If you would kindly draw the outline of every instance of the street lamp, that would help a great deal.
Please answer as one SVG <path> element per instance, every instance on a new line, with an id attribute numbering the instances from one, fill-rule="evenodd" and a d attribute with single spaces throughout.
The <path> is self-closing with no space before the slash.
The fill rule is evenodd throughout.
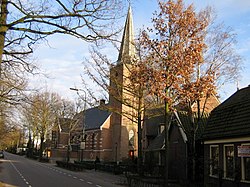
<path id="1" fill-rule="evenodd" d="M 85 135 L 85 124 L 86 126 L 85 120 L 86 114 L 85 116 L 86 110 L 86 92 L 84 90 L 76 88 L 70 88 L 70 90 L 76 91 L 78 96 L 84 101 L 83 117 L 83 130 L 82 141 L 80 145 L 81 153 L 81 161 L 83 161 L 83 151 L 85 148 L 85 142 L 86 144 Z M 84 98 L 82 98 L 82 97 L 79 93 L 79 91 L 82 91 L 84 94 Z"/>

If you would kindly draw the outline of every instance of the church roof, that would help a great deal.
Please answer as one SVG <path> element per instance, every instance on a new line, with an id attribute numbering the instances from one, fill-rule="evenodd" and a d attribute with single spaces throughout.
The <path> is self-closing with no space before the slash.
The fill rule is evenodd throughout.
<path id="1" fill-rule="evenodd" d="M 120 50 L 118 58 L 118 62 L 125 63 L 129 63 L 131 62 L 130 59 L 134 57 L 136 53 L 134 38 L 133 20 L 132 15 L 132 11 L 130 6 L 128 12 L 127 16 L 123 33 L 122 41 L 121 43 Z M 129 60 L 127 60 L 128 58 Z"/>
<path id="2" fill-rule="evenodd" d="M 96 108 L 91 108 L 86 110 L 85 117 L 85 130 L 99 129 L 110 115 L 112 113 L 106 110 L 103 110 L 98 107 L 94 107 Z"/>
<path id="3" fill-rule="evenodd" d="M 210 117 L 209 117 L 207 126 L 204 133 L 204 139 L 211 139 L 226 138 L 238 136 L 249 135 L 250 133 L 250 86 L 249 85 L 248 87 L 241 89 L 236 92 L 221 104 L 212 111 Z"/>

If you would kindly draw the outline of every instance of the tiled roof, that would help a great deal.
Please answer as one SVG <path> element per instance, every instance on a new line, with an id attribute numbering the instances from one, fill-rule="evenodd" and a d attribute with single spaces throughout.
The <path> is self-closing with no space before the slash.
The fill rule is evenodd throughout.
<path id="1" fill-rule="evenodd" d="M 250 86 L 247 87 L 239 90 L 212 111 L 210 117 L 209 117 L 207 126 L 204 133 L 204 139 L 212 139 L 232 137 L 245 135 L 249 135 L 250 133 Z"/>
<path id="2" fill-rule="evenodd" d="M 100 128 L 109 116 L 110 116 L 111 112 L 107 111 L 108 110 L 103 110 L 97 107 L 89 109 L 86 110 L 85 119 L 85 129 L 88 130 L 92 129 L 96 129 Z"/>

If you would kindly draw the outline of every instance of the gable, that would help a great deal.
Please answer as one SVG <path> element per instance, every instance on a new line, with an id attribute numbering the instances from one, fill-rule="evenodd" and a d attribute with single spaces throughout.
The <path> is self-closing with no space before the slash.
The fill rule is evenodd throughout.
<path id="1" fill-rule="evenodd" d="M 200 106 L 204 106 L 204 109 L 203 109 L 205 113 L 209 113 L 220 104 L 220 100 L 219 102 L 218 97 L 212 94 L 212 95 L 207 98 L 205 97 L 201 98 L 200 102 Z M 192 111 L 195 112 L 199 111 L 198 110 L 197 103 L 198 102 L 193 103 L 192 107 Z"/>
<path id="2" fill-rule="evenodd" d="M 174 112 L 173 114 L 173 118 L 169 128 L 169 134 L 171 139 L 171 129 L 173 129 L 174 130 L 175 128 L 182 139 L 185 144 L 187 141 L 187 136 L 183 128 L 183 125 L 179 117 L 177 112 Z"/>
<path id="3" fill-rule="evenodd" d="M 100 130 L 105 129 L 109 129 L 110 127 L 110 119 L 111 115 L 110 114 L 101 126 L 100 128 L 102 129 Z"/>

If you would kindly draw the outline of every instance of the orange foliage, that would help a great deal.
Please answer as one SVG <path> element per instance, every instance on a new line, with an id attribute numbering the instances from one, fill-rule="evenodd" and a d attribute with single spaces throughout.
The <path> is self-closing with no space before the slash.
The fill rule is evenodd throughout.
<path id="1" fill-rule="evenodd" d="M 156 94 L 168 102 L 171 107 L 178 102 L 184 101 L 192 102 L 214 92 L 214 72 L 207 72 L 206 76 L 201 76 L 200 71 L 200 65 L 204 63 L 203 56 L 203 52 L 206 48 L 206 45 L 204 41 L 206 34 L 206 30 L 209 23 L 209 18 L 207 12 L 195 13 L 194 9 L 192 5 L 185 7 L 182 0 L 175 1 L 159 2 L 160 10 L 159 14 L 155 13 L 155 17 L 152 19 L 153 27 L 142 33 L 142 42 L 144 47 L 149 53 L 147 59 L 144 61 L 145 65 L 148 69 L 149 82 L 151 93 Z M 153 38 L 150 36 L 156 36 Z"/>

